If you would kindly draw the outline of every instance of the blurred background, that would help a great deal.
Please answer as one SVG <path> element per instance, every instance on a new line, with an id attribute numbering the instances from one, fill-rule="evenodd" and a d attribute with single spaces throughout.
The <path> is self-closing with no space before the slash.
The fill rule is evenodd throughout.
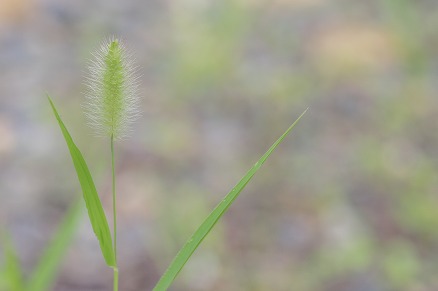
<path id="1" fill-rule="evenodd" d="M 309 106 L 308 113 L 262 168 L 184 268 L 170 290 L 372 291 L 395 290 L 438 291 L 438 28 L 438 1 L 432 0 L 229 0 L 217 1 L 113 0 L 0 0 L 0 227 L 3 231 L 3 250 L 0 260 L 0 288 L 7 290 L 8 250 L 14 248 L 25 279 L 30 280 L 60 228 L 66 250 L 51 289 L 57 291 L 112 290 L 112 272 L 104 262 L 83 206 L 61 227 L 62 222 L 82 194 L 67 148 L 44 93 L 49 92 L 76 142 L 88 162 L 111 225 L 111 186 L 109 140 L 93 137 L 82 112 L 84 72 L 91 53 L 106 36 L 118 35 L 136 57 L 141 73 L 142 119 L 135 125 L 133 137 L 116 144 L 119 215 L 119 253 L 121 291 L 151 290 L 180 247 L 221 199 L 285 129 Z"/>

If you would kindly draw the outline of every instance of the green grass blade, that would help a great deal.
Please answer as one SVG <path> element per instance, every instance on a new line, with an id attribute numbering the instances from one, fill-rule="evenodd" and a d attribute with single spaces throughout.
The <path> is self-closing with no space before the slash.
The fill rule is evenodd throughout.
<path id="1" fill-rule="evenodd" d="M 239 195 L 244 188 L 270 155 L 298 122 L 307 111 L 307 108 L 300 116 L 286 131 L 269 149 L 259 160 L 246 174 L 239 182 L 225 197 L 209 215 L 182 248 L 175 257 L 166 271 L 160 279 L 153 290 L 156 291 L 166 291 L 170 286 L 178 274 L 203 240 Z"/>
<path id="2" fill-rule="evenodd" d="M 61 261 L 65 254 L 77 228 L 77 223 L 81 215 L 82 201 L 78 199 L 69 209 L 59 226 L 56 234 L 40 259 L 27 284 L 27 290 L 32 291 L 45 291 L 50 290 L 57 276 Z"/>
<path id="3" fill-rule="evenodd" d="M 22 269 L 18 258 L 17 253 L 12 241 L 10 234 L 4 231 L 0 233 L 0 238 L 3 248 L 5 259 L 5 264 L 1 274 L 0 287 L 10 291 L 25 291 L 25 286 Z"/>
<path id="4" fill-rule="evenodd" d="M 97 193 L 95 185 L 86 163 L 81 153 L 73 141 L 67 129 L 61 119 L 50 97 L 48 95 L 48 99 L 55 115 L 60 127 L 69 149 L 74 165 L 82 190 L 88 213 L 93 230 L 98 239 L 103 256 L 108 266 L 116 267 L 112 243 L 111 235 L 106 217 L 99 197 Z"/>

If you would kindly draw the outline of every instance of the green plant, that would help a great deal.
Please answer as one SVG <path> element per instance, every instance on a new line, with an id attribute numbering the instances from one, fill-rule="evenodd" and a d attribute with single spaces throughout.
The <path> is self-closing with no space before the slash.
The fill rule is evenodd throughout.
<path id="1" fill-rule="evenodd" d="M 118 39 L 112 39 L 102 46 L 100 51 L 95 54 L 96 59 L 90 65 L 90 75 L 88 79 L 89 91 L 87 95 L 87 102 L 84 107 L 90 123 L 100 135 L 106 135 L 110 140 L 112 167 L 113 218 L 114 222 L 112 238 L 104 211 L 90 172 L 82 155 L 64 124 L 49 96 L 49 101 L 67 144 L 82 190 L 92 227 L 99 242 L 102 254 L 108 266 L 112 267 L 114 271 L 114 291 L 118 290 L 117 244 L 116 203 L 116 188 L 114 166 L 114 140 L 125 137 L 130 125 L 138 116 L 135 72 L 131 63 L 127 57 L 124 48 Z M 204 221 L 178 253 L 155 287 L 154 291 L 164 291 L 168 288 L 197 248 L 214 226 L 235 200 L 269 156 L 294 127 L 307 110 L 306 110 L 269 149 L 224 198 Z"/>
<path id="2" fill-rule="evenodd" d="M 78 198 L 70 207 L 60 223 L 56 232 L 47 246 L 29 278 L 25 280 L 23 273 L 11 235 L 4 230 L 0 232 L 0 241 L 4 254 L 5 260 L 4 265 L 0 270 L 0 290 L 15 291 L 46 291 L 51 289 L 56 278 L 60 264 L 66 252 L 76 230 L 77 223 L 81 215 L 82 202 Z"/>

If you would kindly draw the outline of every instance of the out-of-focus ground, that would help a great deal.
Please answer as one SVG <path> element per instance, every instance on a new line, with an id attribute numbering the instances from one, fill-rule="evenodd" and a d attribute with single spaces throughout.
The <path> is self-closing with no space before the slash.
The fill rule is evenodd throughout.
<path id="1" fill-rule="evenodd" d="M 84 70 L 91 53 L 107 35 L 119 35 L 135 55 L 142 74 L 140 81 L 143 117 L 135 126 L 132 138 L 117 144 L 117 162 L 119 205 L 119 251 L 121 291 L 150 290 L 177 251 L 210 211 L 284 130 L 309 106 L 308 113 L 260 171 L 188 263 L 171 290 L 380 291 L 387 290 L 438 291 L 438 43 L 438 2 L 434 0 L 269 0 L 182 1 L 144 0 L 108 1 L 0 0 L 0 226 L 10 232 L 26 277 L 30 275 L 70 204 L 80 195 L 79 185 L 64 141 L 45 96 L 50 93 L 71 133 L 88 161 L 111 224 L 109 140 L 94 138 L 82 113 Z M 112 272 L 104 263 L 85 212 L 63 263 L 54 290 L 58 291 L 111 290 Z"/>

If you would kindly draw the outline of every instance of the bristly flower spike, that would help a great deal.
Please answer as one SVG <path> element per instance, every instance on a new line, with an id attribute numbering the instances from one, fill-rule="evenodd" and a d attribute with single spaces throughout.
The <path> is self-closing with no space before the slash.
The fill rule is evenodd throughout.
<path id="1" fill-rule="evenodd" d="M 86 78 L 86 82 L 87 90 L 85 94 L 86 98 L 86 102 L 83 107 L 90 126 L 95 129 L 98 136 L 108 136 L 114 139 L 121 139 L 129 135 L 131 125 L 139 116 L 139 99 L 137 89 L 137 85 L 138 75 L 131 56 L 127 53 L 125 48 L 119 39 L 112 37 L 103 43 L 98 51 L 94 53 L 89 65 L 89 72 Z"/>

